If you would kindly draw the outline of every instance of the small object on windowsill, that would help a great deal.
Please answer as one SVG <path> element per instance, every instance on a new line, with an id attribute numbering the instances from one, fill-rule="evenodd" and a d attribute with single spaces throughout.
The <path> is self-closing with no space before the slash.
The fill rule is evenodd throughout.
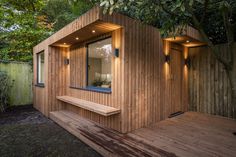
<path id="1" fill-rule="evenodd" d="M 88 90 L 102 92 L 111 93 L 111 88 L 95 87 L 93 86 L 88 86 L 84 89 L 88 89 Z"/>
<path id="2" fill-rule="evenodd" d="M 101 85 L 101 88 L 105 88 L 109 89 L 110 86 L 108 85 Z"/>

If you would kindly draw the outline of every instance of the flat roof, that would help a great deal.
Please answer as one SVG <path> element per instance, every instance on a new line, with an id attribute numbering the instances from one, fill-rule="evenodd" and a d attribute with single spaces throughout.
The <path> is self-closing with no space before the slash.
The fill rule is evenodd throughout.
<path id="1" fill-rule="evenodd" d="M 54 46 L 69 47 L 69 46 L 96 36 L 107 33 L 122 27 L 129 27 L 129 22 L 132 21 L 136 24 L 135 22 L 137 22 L 141 23 L 141 21 L 133 19 L 127 16 L 115 12 L 111 15 L 107 14 L 103 14 L 102 8 L 95 6 L 84 14 L 80 16 L 57 32 L 52 35 L 34 47 L 34 49 L 37 49 L 38 51 L 43 50 L 44 47 L 49 45 Z M 179 43 L 185 46 L 188 46 L 182 41 L 191 40 L 193 41 L 197 44 L 204 44 L 201 42 L 201 37 L 199 32 L 195 29 L 192 27 L 188 26 L 183 33 L 183 36 L 179 37 L 172 38 L 168 38 L 164 39 L 170 41 Z"/>

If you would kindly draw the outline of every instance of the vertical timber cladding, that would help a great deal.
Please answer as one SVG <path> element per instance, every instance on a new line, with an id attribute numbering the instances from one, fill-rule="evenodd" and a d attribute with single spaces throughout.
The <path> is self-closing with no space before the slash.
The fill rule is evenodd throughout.
<path id="1" fill-rule="evenodd" d="M 190 61 L 189 78 L 190 110 L 193 111 L 201 112 L 210 114 L 223 116 L 232 118 L 236 118 L 236 112 L 235 105 L 231 105 L 231 93 L 229 86 L 229 82 L 226 73 L 222 64 L 217 61 L 212 53 L 209 48 L 205 47 L 198 47 L 189 49 Z M 224 50 L 225 52 L 227 44 L 218 45 L 219 50 L 225 55 Z"/>
<path id="2" fill-rule="evenodd" d="M 188 54 L 188 48 L 181 45 L 180 44 L 170 43 L 170 47 L 169 51 L 170 55 L 170 75 L 171 75 L 169 79 L 170 79 L 170 92 L 171 106 L 170 113 L 174 113 L 180 111 L 187 111 L 188 109 L 189 104 L 188 99 L 188 78 L 189 68 L 186 62 L 184 61 L 189 57 Z"/>
<path id="3" fill-rule="evenodd" d="M 165 43 L 163 48 L 163 43 L 159 32 L 156 28 L 142 24 L 138 21 L 132 19 L 121 14 L 105 15 L 99 9 L 95 8 L 85 14 L 34 48 L 37 49 L 49 49 L 49 57 L 46 62 L 48 61 L 46 68 L 47 72 L 47 77 L 44 89 L 35 87 L 34 95 L 37 100 L 34 100 L 36 108 L 40 108 L 40 111 L 47 115 L 51 111 L 63 109 L 67 109 L 77 113 L 84 117 L 100 123 L 106 126 L 122 132 L 130 131 L 159 121 L 166 118 L 169 114 L 168 107 L 170 99 L 170 84 L 168 66 L 164 60 L 164 54 L 168 48 Z M 71 82 L 75 85 L 84 83 L 83 78 L 81 82 L 73 81 L 82 77 L 76 71 L 76 75 L 69 74 L 74 70 L 69 68 L 76 65 L 73 64 L 69 65 L 64 64 L 65 57 L 71 57 L 70 61 L 77 57 L 70 54 L 73 51 L 84 53 L 84 47 L 80 47 L 76 50 L 71 50 L 68 48 L 49 46 L 62 39 L 75 31 L 98 20 L 112 24 L 120 25 L 122 27 L 112 32 L 113 49 L 118 47 L 121 55 L 117 58 L 114 57 L 112 63 L 112 93 L 110 94 L 87 91 L 78 89 L 70 88 Z M 99 115 L 83 109 L 74 107 L 56 100 L 56 96 L 67 95 L 121 109 L 121 114 L 105 117 Z M 46 102 L 41 103 L 42 100 Z"/>
<path id="4" fill-rule="evenodd" d="M 106 21 L 124 26 L 124 72 L 123 76 L 124 82 L 124 98 L 121 109 L 122 127 L 122 132 L 127 132 L 162 120 L 168 117 L 170 113 L 169 107 L 171 103 L 170 98 L 171 95 L 170 90 L 171 83 L 170 76 L 170 67 L 164 60 L 164 54 L 169 53 L 170 43 L 162 40 L 158 29 L 141 23 L 128 17 L 122 18 L 122 15 L 118 14 L 114 14 L 111 16 L 103 15 L 102 13 L 101 18 Z M 183 111 L 187 111 L 188 105 L 188 77 L 187 79 L 188 71 L 184 66 L 183 79 L 183 83 L 182 85 L 184 89 L 180 95 L 182 97 L 183 105 L 182 107 Z M 184 47 L 183 53 L 183 57 L 187 57 L 188 53 L 188 49 Z"/>
<path id="5" fill-rule="evenodd" d="M 125 28 L 125 69 L 124 73 L 125 87 L 124 93 L 125 98 L 123 107 L 124 113 L 122 116 L 122 120 L 124 123 L 123 129 L 126 131 L 130 131 L 138 128 L 146 126 L 164 119 L 168 117 L 171 112 L 171 102 L 174 102 L 176 100 L 171 100 L 171 87 L 172 83 L 170 76 L 171 68 L 169 64 L 164 62 L 164 55 L 170 51 L 170 43 L 165 41 L 163 42 L 160 35 L 159 31 L 155 28 L 141 24 L 142 23 L 131 21 L 127 21 L 126 26 L 130 26 Z M 183 65 L 180 64 L 183 76 L 180 76 L 182 81 L 181 90 L 178 96 L 179 96 L 182 104 L 181 108 L 182 112 L 187 110 L 188 100 L 187 81 L 188 83 L 187 72 L 187 68 Z M 187 53 L 187 49 L 183 48 L 181 54 L 183 60 L 180 62 L 182 63 L 184 59 L 185 53 Z"/>
<path id="6" fill-rule="evenodd" d="M 75 31 L 84 27 L 94 22 L 99 19 L 99 13 L 100 9 L 98 7 L 94 7 L 93 9 L 78 18 L 71 23 L 60 30 L 47 39 L 35 46 L 33 51 L 34 53 L 34 85 L 38 82 L 36 81 L 37 77 L 37 61 L 36 53 L 40 52 L 44 50 L 45 54 L 45 88 L 34 86 L 34 96 L 33 95 L 34 107 L 48 117 L 50 111 L 57 110 L 64 104 L 56 100 L 56 94 L 60 94 L 66 91 L 63 83 L 65 77 L 61 78 L 56 78 L 56 76 L 64 75 L 62 74 L 65 73 L 65 68 L 63 64 L 63 55 L 66 49 L 50 46 L 55 42 L 67 36 Z M 61 71 L 59 67 L 63 67 Z M 59 61 L 55 60 L 59 58 Z M 59 52 L 63 52 L 62 54 Z"/>
<path id="7" fill-rule="evenodd" d="M 74 48 L 70 48 L 70 79 L 69 86 L 75 88 L 85 88 L 86 86 L 86 48 L 84 44 L 82 45 L 78 45 L 78 46 Z"/>
<path id="8" fill-rule="evenodd" d="M 69 48 L 65 48 L 61 47 L 50 46 L 49 49 L 50 50 L 49 61 L 50 66 L 49 71 L 49 82 L 50 82 L 48 86 L 49 86 L 49 93 L 50 93 L 49 97 L 49 101 L 48 108 L 49 112 L 64 109 L 63 106 L 64 103 L 56 99 L 56 96 L 65 95 L 66 95 L 66 87 L 68 83 L 68 78 L 65 76 L 68 75 L 69 70 L 69 66 L 65 64 L 65 59 L 69 58 Z"/>
<path id="9" fill-rule="evenodd" d="M 49 85 L 48 78 L 48 66 L 49 68 L 48 61 L 49 57 L 48 59 L 49 52 L 47 44 L 47 40 L 45 40 L 45 41 L 35 47 L 34 48 L 33 53 L 34 51 L 33 56 L 34 60 L 33 61 L 34 78 L 33 83 L 34 83 L 33 92 L 33 101 L 34 107 L 45 115 L 48 116 L 49 112 L 48 103 L 48 88 L 49 90 L 48 83 Z M 44 69 L 45 67 L 44 76 L 45 78 L 44 87 L 40 87 L 36 86 L 37 82 L 37 53 L 41 52 L 44 51 L 45 60 Z"/>
<path id="10" fill-rule="evenodd" d="M 123 29 L 119 29 L 111 32 L 112 39 L 112 43 L 113 49 L 118 47 L 120 51 L 120 55 L 118 58 L 112 57 L 112 93 L 109 94 L 105 93 L 101 93 L 72 88 L 71 87 L 77 86 L 77 87 L 82 85 L 84 87 L 86 81 L 85 73 L 86 75 L 86 62 L 85 58 L 86 54 L 86 50 L 85 46 L 78 46 L 75 48 L 71 48 L 50 47 L 51 52 L 50 57 L 51 58 L 50 62 L 51 68 L 50 77 L 50 94 L 51 92 L 50 101 L 50 111 L 54 111 L 62 109 L 66 109 L 77 113 L 83 117 L 87 118 L 102 124 L 108 127 L 116 130 L 121 131 L 121 114 L 105 117 L 97 114 L 59 101 L 56 98 L 56 96 L 67 95 L 85 100 L 94 102 L 117 108 L 121 108 L 122 100 L 122 96 L 123 82 L 122 75 L 123 77 L 122 67 L 124 67 L 123 52 L 122 45 Z M 65 66 L 64 62 L 64 58 L 70 58 L 70 64 Z"/>
<path id="11" fill-rule="evenodd" d="M 124 123 L 124 131 L 130 131 L 142 127 L 161 120 L 161 90 L 160 86 L 161 82 L 161 74 L 160 76 L 163 61 L 162 58 L 163 54 L 162 47 L 162 41 L 158 30 L 150 26 L 144 25 L 137 21 L 133 21 L 127 20 L 125 24 L 127 26 L 125 29 L 125 67 L 124 76 L 125 84 L 124 89 L 125 97 L 123 109 L 125 113 L 121 116 Z"/>

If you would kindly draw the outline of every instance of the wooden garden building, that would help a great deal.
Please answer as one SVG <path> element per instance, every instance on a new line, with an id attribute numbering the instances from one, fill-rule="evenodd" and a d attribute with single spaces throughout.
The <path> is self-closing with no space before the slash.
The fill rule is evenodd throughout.
<path id="1" fill-rule="evenodd" d="M 188 27 L 181 37 L 162 39 L 158 30 L 152 26 L 146 25 L 141 22 L 117 13 L 111 15 L 103 14 L 99 7 L 95 7 L 75 20 L 51 36 L 34 47 L 34 107 L 47 116 L 61 110 L 69 111 L 77 114 L 87 119 L 91 120 L 120 132 L 125 133 L 151 124 L 165 119 L 172 114 L 181 111 L 188 111 L 188 48 L 201 45 L 199 33 L 195 29 Z"/>
<path id="2" fill-rule="evenodd" d="M 229 84 L 223 67 L 213 56 L 202 41 L 198 31 L 191 27 L 186 27 L 180 36 L 162 39 L 158 29 L 118 13 L 113 13 L 112 15 L 104 14 L 99 7 L 95 7 L 90 10 L 51 36 L 34 47 L 34 94 L 34 107 L 41 112 L 104 156 L 187 156 L 231 156 L 236 153 L 236 143 L 233 133 L 236 129 L 235 120 L 209 116 L 196 112 L 203 112 L 232 118 L 236 118 L 236 109 L 230 103 L 230 96 Z M 224 52 L 224 44 L 218 47 Z"/>

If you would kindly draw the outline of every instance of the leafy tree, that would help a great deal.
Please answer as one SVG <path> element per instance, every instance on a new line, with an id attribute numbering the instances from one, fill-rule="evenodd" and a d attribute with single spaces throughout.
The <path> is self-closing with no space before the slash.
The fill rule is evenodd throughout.
<path id="1" fill-rule="evenodd" d="M 38 14 L 42 9 L 45 4 L 45 0 L 27 0 L 29 1 L 21 0 L 1 0 L 0 5 L 1 5 L 0 10 L 0 18 L 1 16 L 0 26 L 1 30 L 0 39 L 4 44 L 0 51 L 0 60 L 15 60 L 28 61 L 32 60 L 32 47 L 46 36 L 50 34 L 51 27 L 42 23 L 39 14 Z"/>
<path id="2" fill-rule="evenodd" d="M 37 45 L 41 41 L 60 29 L 86 11 L 91 7 L 92 7 L 92 3 L 85 0 L 79 0 L 75 2 L 67 0 L 0 0 L 0 19 L 1 17 L 0 26 L 0 60 L 4 60 L 8 61 L 12 60 L 19 61 L 28 61 L 32 62 L 32 52 L 33 46 Z"/>
<path id="3" fill-rule="evenodd" d="M 53 32 L 57 31 L 66 25 L 88 10 L 92 7 L 91 3 L 90 3 L 85 0 L 72 1 L 66 0 L 49 0 L 46 5 L 43 9 L 41 14 L 46 17 L 46 21 L 47 23 L 51 23 L 53 27 Z"/>
<path id="4" fill-rule="evenodd" d="M 190 25 L 198 29 L 201 34 L 203 38 L 204 42 L 206 42 L 214 55 L 219 62 L 223 64 L 229 79 L 232 96 L 232 104 L 236 105 L 236 53 L 233 47 L 234 45 L 236 30 L 236 0 L 101 0 L 100 5 L 104 8 L 104 12 L 108 12 L 111 13 L 115 10 L 125 13 L 146 23 L 155 26 L 160 29 L 162 36 L 165 37 L 170 35 L 175 36 L 181 33 L 183 28 L 187 25 Z M 226 52 L 228 54 L 223 54 L 215 45 L 219 43 L 227 43 L 228 45 Z"/>

